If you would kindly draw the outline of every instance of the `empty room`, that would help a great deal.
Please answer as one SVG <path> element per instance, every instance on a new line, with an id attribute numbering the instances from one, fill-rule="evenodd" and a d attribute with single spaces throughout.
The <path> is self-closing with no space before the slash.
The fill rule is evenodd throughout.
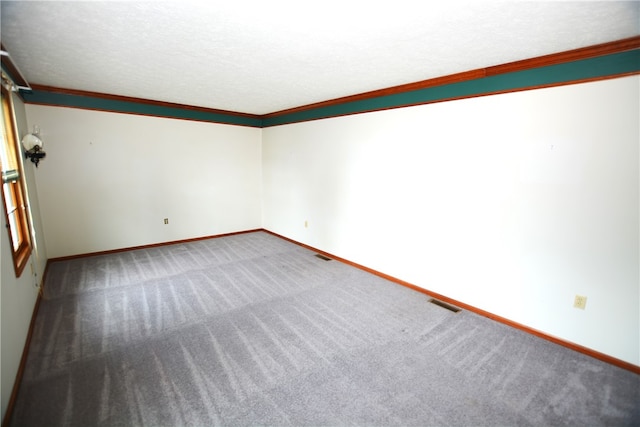
<path id="1" fill-rule="evenodd" d="M 640 425 L 640 1 L 321 1 L 0 1 L 0 6 L 2 58 L 2 232 L 0 236 L 0 389 L 3 426 L 344 426 L 461 426 Z"/>

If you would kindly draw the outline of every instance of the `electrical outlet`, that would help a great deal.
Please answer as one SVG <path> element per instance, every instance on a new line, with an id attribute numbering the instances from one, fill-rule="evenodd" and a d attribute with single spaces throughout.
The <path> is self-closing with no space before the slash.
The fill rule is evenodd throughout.
<path id="1" fill-rule="evenodd" d="M 574 305 L 573 303 L 574 308 L 585 309 L 587 300 L 587 298 L 586 296 L 576 295 L 574 301 Z"/>
<path id="2" fill-rule="evenodd" d="M 309 221 L 305 220 L 304 225 L 305 228 L 309 227 L 308 226 L 308 222 Z"/>
<path id="3" fill-rule="evenodd" d="M 169 224 L 169 222 L 168 218 L 164 218 L 164 223 L 165 225 Z"/>

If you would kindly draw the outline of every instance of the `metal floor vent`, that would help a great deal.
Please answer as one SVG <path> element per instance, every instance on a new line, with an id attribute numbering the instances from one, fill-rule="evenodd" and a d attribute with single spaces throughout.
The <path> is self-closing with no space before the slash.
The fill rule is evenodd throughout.
<path id="1" fill-rule="evenodd" d="M 330 258 L 329 258 L 321 254 L 316 254 L 315 256 L 320 259 L 324 260 L 325 261 L 329 261 L 332 259 Z"/>
<path id="2" fill-rule="evenodd" d="M 461 309 L 438 300 L 432 299 L 430 299 L 429 302 L 435 305 L 439 306 L 455 313 L 457 313 L 461 311 Z"/>

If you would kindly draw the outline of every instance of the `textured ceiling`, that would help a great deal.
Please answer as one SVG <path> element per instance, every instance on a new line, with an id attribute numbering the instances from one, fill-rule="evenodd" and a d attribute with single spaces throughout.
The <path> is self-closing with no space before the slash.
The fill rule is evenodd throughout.
<path id="1" fill-rule="evenodd" d="M 359 93 L 630 37 L 640 34 L 640 2 L 492 1 L 393 1 L 325 0 L 318 2 L 271 0 L 233 0 L 229 1 L 171 1 L 149 2 L 125 1 L 1 1 L 1 41 L 30 83 L 134 97 L 247 113 L 262 114 Z"/>

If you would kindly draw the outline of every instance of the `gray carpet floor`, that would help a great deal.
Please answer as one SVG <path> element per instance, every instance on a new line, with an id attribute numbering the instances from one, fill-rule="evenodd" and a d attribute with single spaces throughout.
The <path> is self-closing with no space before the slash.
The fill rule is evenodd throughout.
<path id="1" fill-rule="evenodd" d="M 640 376 L 463 310 L 457 314 L 430 303 L 427 296 L 344 264 L 317 258 L 312 252 L 262 231 L 201 241 L 51 263 L 11 426 L 182 426 L 239 425 L 306 426 L 380 425 L 455 426 L 640 425 Z"/>

